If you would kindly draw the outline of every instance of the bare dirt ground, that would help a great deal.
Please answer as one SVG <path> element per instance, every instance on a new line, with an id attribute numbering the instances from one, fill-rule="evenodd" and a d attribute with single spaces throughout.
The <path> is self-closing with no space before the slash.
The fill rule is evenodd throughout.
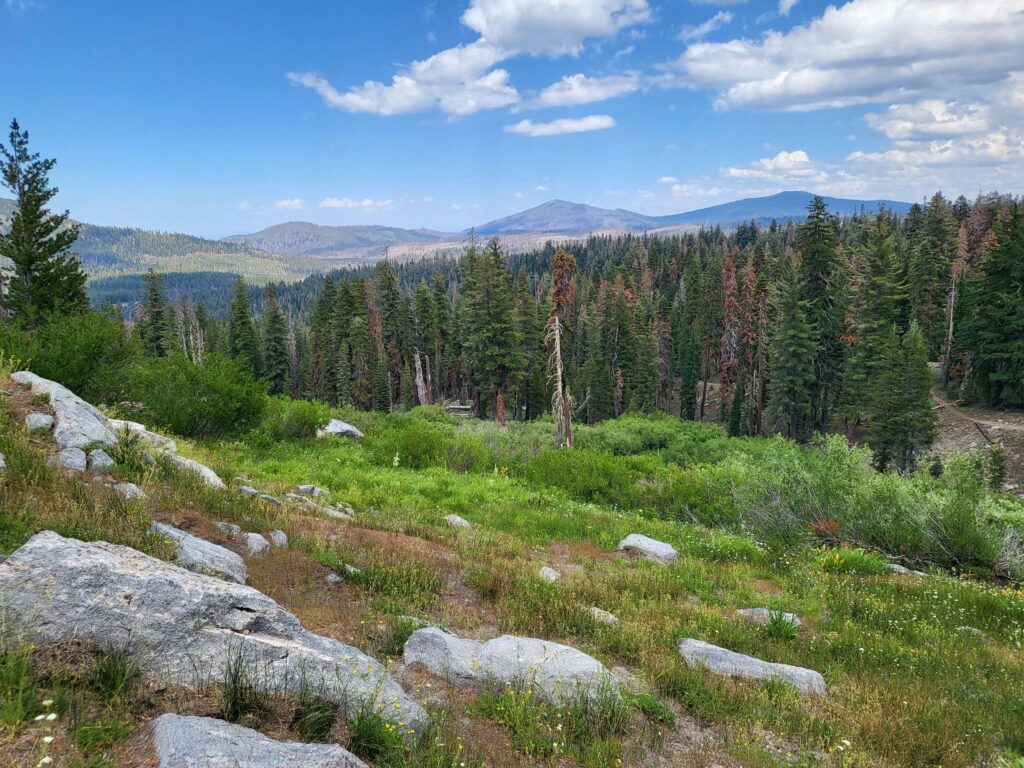
<path id="1" fill-rule="evenodd" d="M 940 456 L 946 456 L 956 451 L 974 448 L 982 448 L 998 443 L 1004 447 L 1007 460 L 1007 489 L 1024 496 L 1024 411 L 1001 411 L 972 406 L 960 406 L 933 392 L 938 417 L 939 433 L 934 447 Z"/>

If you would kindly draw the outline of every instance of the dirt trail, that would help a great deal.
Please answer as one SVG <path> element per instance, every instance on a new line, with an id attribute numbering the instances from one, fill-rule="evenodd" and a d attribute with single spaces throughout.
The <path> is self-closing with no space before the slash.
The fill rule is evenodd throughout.
<path id="1" fill-rule="evenodd" d="M 974 424 L 979 427 L 979 430 L 988 442 L 993 442 L 992 438 L 983 430 L 979 426 L 985 426 L 1019 432 L 1024 432 L 1024 423 L 1012 421 L 981 419 L 963 411 L 954 404 L 938 395 L 933 392 L 932 397 L 941 405 L 955 413 L 961 418 Z"/>
<path id="2" fill-rule="evenodd" d="M 934 447 L 940 455 L 945 456 L 956 452 L 998 443 L 1004 447 L 1007 461 L 1007 480 L 1006 489 L 1024 497 L 1024 414 L 1019 411 L 989 411 L 974 406 L 960 407 L 933 392 L 932 396 L 939 410 L 939 433 Z"/>

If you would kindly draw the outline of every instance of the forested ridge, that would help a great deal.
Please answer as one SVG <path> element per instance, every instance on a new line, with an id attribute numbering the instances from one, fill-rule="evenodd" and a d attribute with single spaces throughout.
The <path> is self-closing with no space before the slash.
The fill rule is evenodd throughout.
<path id="1" fill-rule="evenodd" d="M 779 433 L 800 440 L 825 430 L 843 430 L 879 446 L 879 463 L 909 467 L 934 434 L 928 361 L 938 361 L 943 385 L 955 396 L 999 407 L 1024 405 L 1020 283 L 1024 242 L 1019 201 L 998 194 L 951 202 L 938 193 L 900 218 L 886 210 L 839 219 L 817 198 L 801 224 L 706 229 L 689 235 L 599 237 L 526 253 L 504 253 L 499 240 L 470 241 L 462 258 L 375 265 L 276 288 L 271 306 L 237 285 L 227 323 L 220 323 L 202 305 L 179 306 L 172 314 L 196 328 L 181 333 L 168 321 L 164 333 L 201 340 L 203 348 L 247 357 L 254 372 L 289 371 L 271 388 L 327 401 L 379 409 L 450 399 L 469 399 L 480 416 L 531 419 L 549 410 L 551 397 L 545 327 L 557 315 L 562 325 L 561 356 L 576 418 L 590 423 L 632 412 L 666 411 L 687 418 L 719 419 L 733 434 Z M 138 320 L 142 329 L 165 317 L 157 277 L 151 277 L 151 291 Z M 267 345 L 283 351 L 287 361 L 260 360 Z M 267 337 L 267 328 L 284 328 L 285 345 Z"/>

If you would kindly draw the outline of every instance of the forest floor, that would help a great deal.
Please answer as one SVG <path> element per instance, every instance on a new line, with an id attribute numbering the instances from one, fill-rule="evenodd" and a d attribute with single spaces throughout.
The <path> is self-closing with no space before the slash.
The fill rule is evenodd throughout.
<path id="1" fill-rule="evenodd" d="M 1007 463 L 1007 476 L 1006 489 L 1024 497 L 1024 412 L 1018 411 L 987 409 L 979 406 L 962 406 L 948 400 L 936 392 L 932 393 L 937 405 L 939 432 L 935 445 L 936 452 L 944 457 L 956 452 L 975 448 L 983 448 L 998 443 L 1002 445 L 1006 453 Z"/>

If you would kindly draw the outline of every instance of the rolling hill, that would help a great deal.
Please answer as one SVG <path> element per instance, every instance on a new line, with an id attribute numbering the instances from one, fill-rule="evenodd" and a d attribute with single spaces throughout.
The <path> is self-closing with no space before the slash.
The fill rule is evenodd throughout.
<path id="1" fill-rule="evenodd" d="M 406 229 L 376 225 L 328 226 L 299 221 L 293 221 L 272 226 L 255 233 L 225 237 L 221 242 L 248 246 L 275 253 L 314 256 L 329 256 L 356 250 L 377 249 L 399 244 L 440 242 L 453 239 L 457 235 L 426 229 Z"/>

